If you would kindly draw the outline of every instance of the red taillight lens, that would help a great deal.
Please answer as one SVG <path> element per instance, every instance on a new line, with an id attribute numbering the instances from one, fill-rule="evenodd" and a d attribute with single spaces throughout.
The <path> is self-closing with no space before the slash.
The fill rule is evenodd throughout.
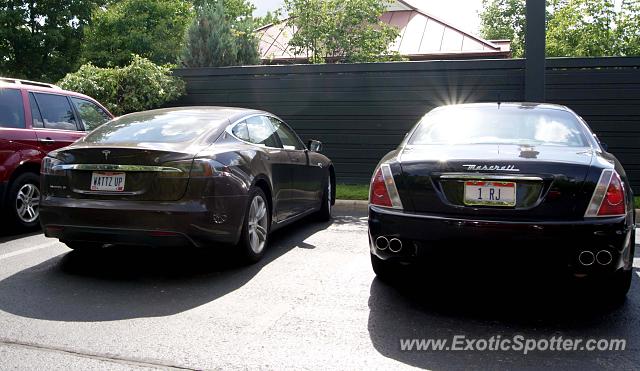
<path id="1" fill-rule="evenodd" d="M 612 169 L 605 169 L 601 174 L 594 191 L 586 212 L 584 217 L 597 217 L 618 216 L 625 215 L 626 211 L 625 195 L 624 186 L 619 174 Z"/>
<path id="2" fill-rule="evenodd" d="M 598 216 L 624 215 L 626 213 L 624 189 L 620 178 L 618 174 L 614 172 L 609 183 L 606 193 L 597 213 Z"/>
<path id="3" fill-rule="evenodd" d="M 388 164 L 382 164 L 376 171 L 371 181 L 370 190 L 370 204 L 379 206 L 388 207 L 396 209 L 403 209 L 402 203 L 397 189 L 395 183 L 394 177 L 390 167 Z"/>
<path id="4" fill-rule="evenodd" d="M 370 203 L 374 205 L 389 207 L 392 207 L 392 203 L 388 192 L 386 186 L 381 168 L 379 168 L 373 178 L 371 183 L 370 190 Z"/>

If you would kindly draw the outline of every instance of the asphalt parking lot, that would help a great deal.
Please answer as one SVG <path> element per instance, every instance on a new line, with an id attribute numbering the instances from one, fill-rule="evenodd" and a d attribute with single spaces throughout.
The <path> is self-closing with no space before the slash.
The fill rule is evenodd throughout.
<path id="1" fill-rule="evenodd" d="M 5 233 L 0 240 L 0 369 L 136 369 L 140 368 L 231 369 L 397 369 L 415 367 L 433 369 L 473 369 L 561 367 L 565 369 L 640 369 L 640 260 L 636 254 L 634 281 L 626 303 L 616 307 L 570 296 L 556 285 L 527 276 L 485 280 L 482 266 L 470 272 L 455 272 L 450 275 L 417 275 L 411 285 L 391 286 L 375 278 L 370 268 L 366 235 L 366 215 L 356 212 L 338 212 L 331 224 L 305 220 L 274 234 L 265 260 L 248 268 L 227 262 L 226 255 L 189 251 L 108 250 L 92 254 L 71 253 L 65 246 L 38 233 L 24 234 Z M 627 342 L 625 351 L 534 351 L 526 355 L 513 351 L 401 351 L 400 339 L 452 339 L 455 335 L 476 338 L 520 336 L 537 339 L 558 336 L 589 339 L 620 338 Z"/>

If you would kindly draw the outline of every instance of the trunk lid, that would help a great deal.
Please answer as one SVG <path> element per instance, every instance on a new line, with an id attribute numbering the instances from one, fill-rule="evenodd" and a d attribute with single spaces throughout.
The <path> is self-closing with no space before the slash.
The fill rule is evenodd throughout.
<path id="1" fill-rule="evenodd" d="M 402 181 L 398 182 L 400 194 L 406 210 L 451 215 L 467 215 L 514 219 L 535 219 L 541 217 L 552 219 L 570 219 L 583 214 L 588 200 L 580 193 L 593 158 L 593 152 L 587 148 L 582 148 L 555 146 L 530 146 L 497 144 L 451 145 L 425 145 L 405 147 L 400 159 L 402 171 Z M 502 206 L 470 205 L 464 200 L 465 184 L 479 184 L 495 181 L 515 189 L 515 206 Z"/>
<path id="2" fill-rule="evenodd" d="M 189 171 L 194 154 L 189 153 L 134 147 L 124 147 L 90 146 L 81 148 L 71 147 L 58 153 L 57 157 L 63 161 L 66 167 L 65 176 L 61 179 L 54 179 L 60 177 L 49 177 L 51 181 L 65 182 L 65 187 L 55 187 L 57 195 L 72 198 L 97 199 L 109 199 L 151 201 L 173 201 L 181 199 L 186 192 L 189 180 Z M 105 189 L 104 185 L 108 185 L 111 177 L 121 177 L 124 182 L 123 189 L 117 191 Z"/>

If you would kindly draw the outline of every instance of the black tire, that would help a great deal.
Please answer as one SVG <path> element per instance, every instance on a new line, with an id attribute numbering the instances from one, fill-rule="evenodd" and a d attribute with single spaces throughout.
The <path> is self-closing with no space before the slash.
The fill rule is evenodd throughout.
<path id="1" fill-rule="evenodd" d="M 330 175 L 327 179 L 327 183 L 324 188 L 322 200 L 321 202 L 320 209 L 316 214 L 317 221 L 326 222 L 331 220 L 331 213 L 333 197 L 332 194 L 332 190 L 333 186 L 331 182 L 331 178 Z"/>
<path id="2" fill-rule="evenodd" d="M 38 175 L 33 173 L 28 172 L 20 175 L 11 183 L 7 197 L 6 207 L 7 207 L 10 220 L 16 227 L 23 229 L 33 229 L 39 226 L 39 209 L 40 187 L 40 179 Z M 27 200 L 23 197 L 30 192 L 29 190 L 35 190 Z"/>
<path id="3" fill-rule="evenodd" d="M 398 279 L 399 269 L 398 264 L 392 261 L 383 260 L 372 254 L 371 255 L 371 263 L 373 270 L 377 277 L 386 282 L 394 282 Z"/>
<path id="4" fill-rule="evenodd" d="M 271 213 L 268 200 L 263 191 L 259 188 L 254 187 L 250 190 L 243 223 L 243 226 L 239 242 L 237 247 L 240 258 L 245 264 L 252 264 L 258 262 L 264 255 L 268 244 L 271 219 Z M 261 235 L 260 229 L 251 225 L 252 214 L 252 205 L 255 199 L 262 198 L 266 211 L 266 216 L 265 224 L 259 223 L 264 230 L 264 238 L 262 248 L 257 250 L 253 247 L 252 242 L 253 236 Z"/>

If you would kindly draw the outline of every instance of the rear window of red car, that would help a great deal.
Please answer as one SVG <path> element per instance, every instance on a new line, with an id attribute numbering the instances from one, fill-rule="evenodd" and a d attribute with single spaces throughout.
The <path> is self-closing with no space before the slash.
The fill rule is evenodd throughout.
<path id="1" fill-rule="evenodd" d="M 25 122 L 23 104 L 21 93 L 19 90 L 15 89 L 0 88 L 0 127 L 9 128 L 25 128 Z"/>

